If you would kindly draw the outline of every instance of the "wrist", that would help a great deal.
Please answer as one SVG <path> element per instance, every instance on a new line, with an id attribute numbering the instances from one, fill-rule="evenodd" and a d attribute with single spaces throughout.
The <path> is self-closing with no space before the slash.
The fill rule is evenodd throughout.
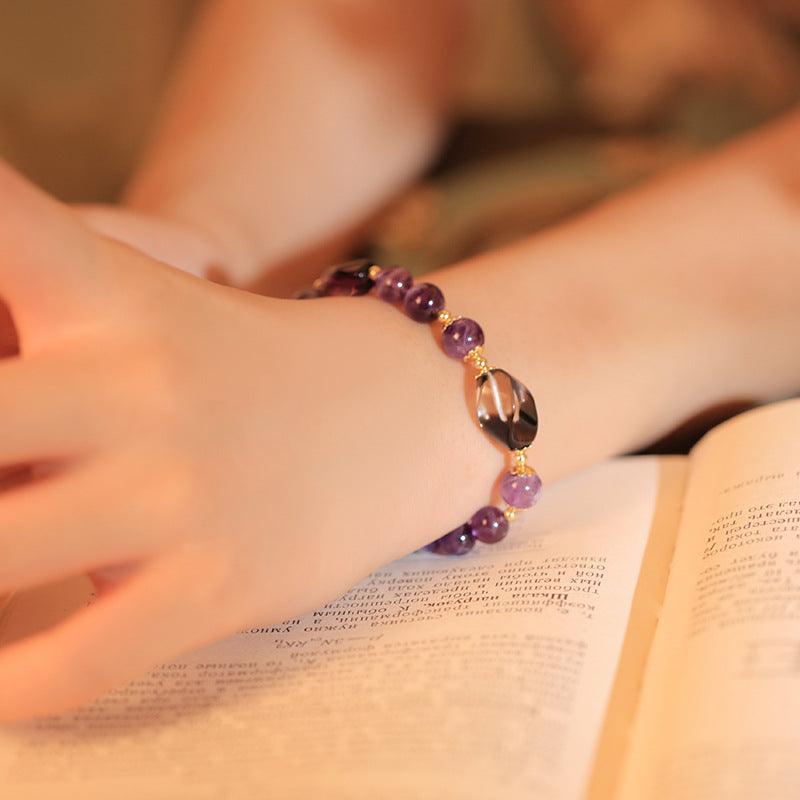
<path id="1" fill-rule="evenodd" d="M 483 435 L 474 420 L 474 379 L 465 387 L 464 366 L 446 357 L 439 349 L 431 328 L 413 323 L 387 304 L 365 297 L 283 303 L 283 327 L 295 354 L 282 378 L 303 389 L 297 408 L 298 424 L 304 443 L 300 449 L 313 460 L 315 472 L 321 476 L 342 474 L 343 465 L 354 465 L 347 479 L 350 497 L 326 497 L 319 505 L 329 508 L 352 501 L 354 519 L 374 524 L 374 538 L 358 544 L 375 566 L 424 545 L 462 524 L 475 509 L 491 502 L 491 487 L 506 466 L 504 454 Z"/>

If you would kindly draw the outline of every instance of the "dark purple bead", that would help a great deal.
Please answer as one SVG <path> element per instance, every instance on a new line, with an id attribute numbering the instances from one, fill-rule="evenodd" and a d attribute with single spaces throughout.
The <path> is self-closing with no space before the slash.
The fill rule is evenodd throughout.
<path id="1" fill-rule="evenodd" d="M 404 308 L 409 317 L 418 322 L 429 323 L 435 319 L 444 306 L 444 297 L 440 289 L 431 283 L 420 283 L 408 290 L 404 298 Z"/>
<path id="2" fill-rule="evenodd" d="M 469 523 L 464 524 L 441 537 L 431 544 L 431 549 L 438 554 L 445 555 L 462 555 L 468 552 L 473 548 L 475 541 L 471 531 Z"/>
<path id="3" fill-rule="evenodd" d="M 394 267 L 389 269 L 382 271 L 376 280 L 374 290 L 376 295 L 381 299 L 390 303 L 397 303 L 402 300 L 405 295 L 412 285 L 413 279 L 410 272 L 404 268 Z"/>
<path id="4" fill-rule="evenodd" d="M 470 525 L 473 536 L 477 539 L 487 544 L 493 544 L 504 538 L 508 532 L 509 526 L 507 519 L 499 508 L 492 506 L 486 506 L 475 513 L 470 520 Z"/>
<path id="5" fill-rule="evenodd" d="M 366 259 L 359 259 L 333 266 L 326 271 L 321 278 L 321 293 L 330 296 L 336 295 L 345 296 L 363 295 L 371 289 L 374 283 L 368 272 L 373 263 Z"/>
<path id="6" fill-rule="evenodd" d="M 503 499 L 512 507 L 522 509 L 531 507 L 540 497 L 542 486 L 541 480 L 537 474 L 523 475 L 518 475 L 508 471 L 502 478 L 500 492 Z"/>
<path id="7" fill-rule="evenodd" d="M 479 324 L 470 318 L 461 318 L 450 323 L 445 329 L 442 336 L 442 347 L 450 357 L 463 359 L 473 348 L 483 345 L 484 341 L 484 334 Z"/>

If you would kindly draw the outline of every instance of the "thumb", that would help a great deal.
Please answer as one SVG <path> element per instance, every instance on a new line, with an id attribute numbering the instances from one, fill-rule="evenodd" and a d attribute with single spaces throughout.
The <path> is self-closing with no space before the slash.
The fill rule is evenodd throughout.
<path id="1" fill-rule="evenodd" d="M 23 351 L 28 349 L 84 317 L 83 296 L 97 266 L 95 241 L 68 208 L 52 198 L 0 161 L 0 297 L 8 306 L 17 328 Z"/>

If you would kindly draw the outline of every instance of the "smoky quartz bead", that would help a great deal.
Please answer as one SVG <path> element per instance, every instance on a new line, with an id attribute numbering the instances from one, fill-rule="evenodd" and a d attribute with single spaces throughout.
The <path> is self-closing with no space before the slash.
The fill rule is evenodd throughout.
<path id="1" fill-rule="evenodd" d="M 477 377 L 477 417 L 480 425 L 487 433 L 510 449 L 522 449 L 529 446 L 535 438 L 538 428 L 538 415 L 532 394 L 523 384 L 504 370 L 495 368 Z"/>

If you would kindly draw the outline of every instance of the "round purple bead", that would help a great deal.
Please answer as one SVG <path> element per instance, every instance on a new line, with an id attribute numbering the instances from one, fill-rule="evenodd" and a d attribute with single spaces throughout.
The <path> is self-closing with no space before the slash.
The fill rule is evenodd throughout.
<path id="1" fill-rule="evenodd" d="M 375 282 L 374 292 L 381 299 L 390 303 L 396 303 L 403 299 L 405 295 L 412 285 L 413 281 L 412 275 L 408 270 L 398 267 L 394 267 L 381 272 Z"/>
<path id="2" fill-rule="evenodd" d="M 448 356 L 462 359 L 474 348 L 484 344 L 484 334 L 479 324 L 470 318 L 461 318 L 450 323 L 444 330 L 442 337 L 442 346 Z"/>
<path id="3" fill-rule="evenodd" d="M 487 544 L 493 544 L 503 539 L 507 534 L 509 527 L 507 519 L 499 508 L 492 506 L 487 506 L 478 510 L 471 518 L 469 523 L 473 536 L 477 539 Z"/>
<path id="4" fill-rule="evenodd" d="M 443 555 L 462 555 L 468 552 L 473 548 L 475 541 L 471 531 L 469 522 L 464 524 L 441 537 L 431 544 L 431 548 L 435 553 Z"/>
<path id="5" fill-rule="evenodd" d="M 537 474 L 523 475 L 517 475 L 508 471 L 502 478 L 500 492 L 503 499 L 512 507 L 522 509 L 531 507 L 539 498 L 542 486 L 541 480 Z"/>
<path id="6" fill-rule="evenodd" d="M 444 296 L 438 287 L 429 283 L 422 283 L 414 286 L 407 291 L 404 298 L 404 308 L 408 316 L 419 323 L 429 323 L 435 319 L 444 306 Z"/>

